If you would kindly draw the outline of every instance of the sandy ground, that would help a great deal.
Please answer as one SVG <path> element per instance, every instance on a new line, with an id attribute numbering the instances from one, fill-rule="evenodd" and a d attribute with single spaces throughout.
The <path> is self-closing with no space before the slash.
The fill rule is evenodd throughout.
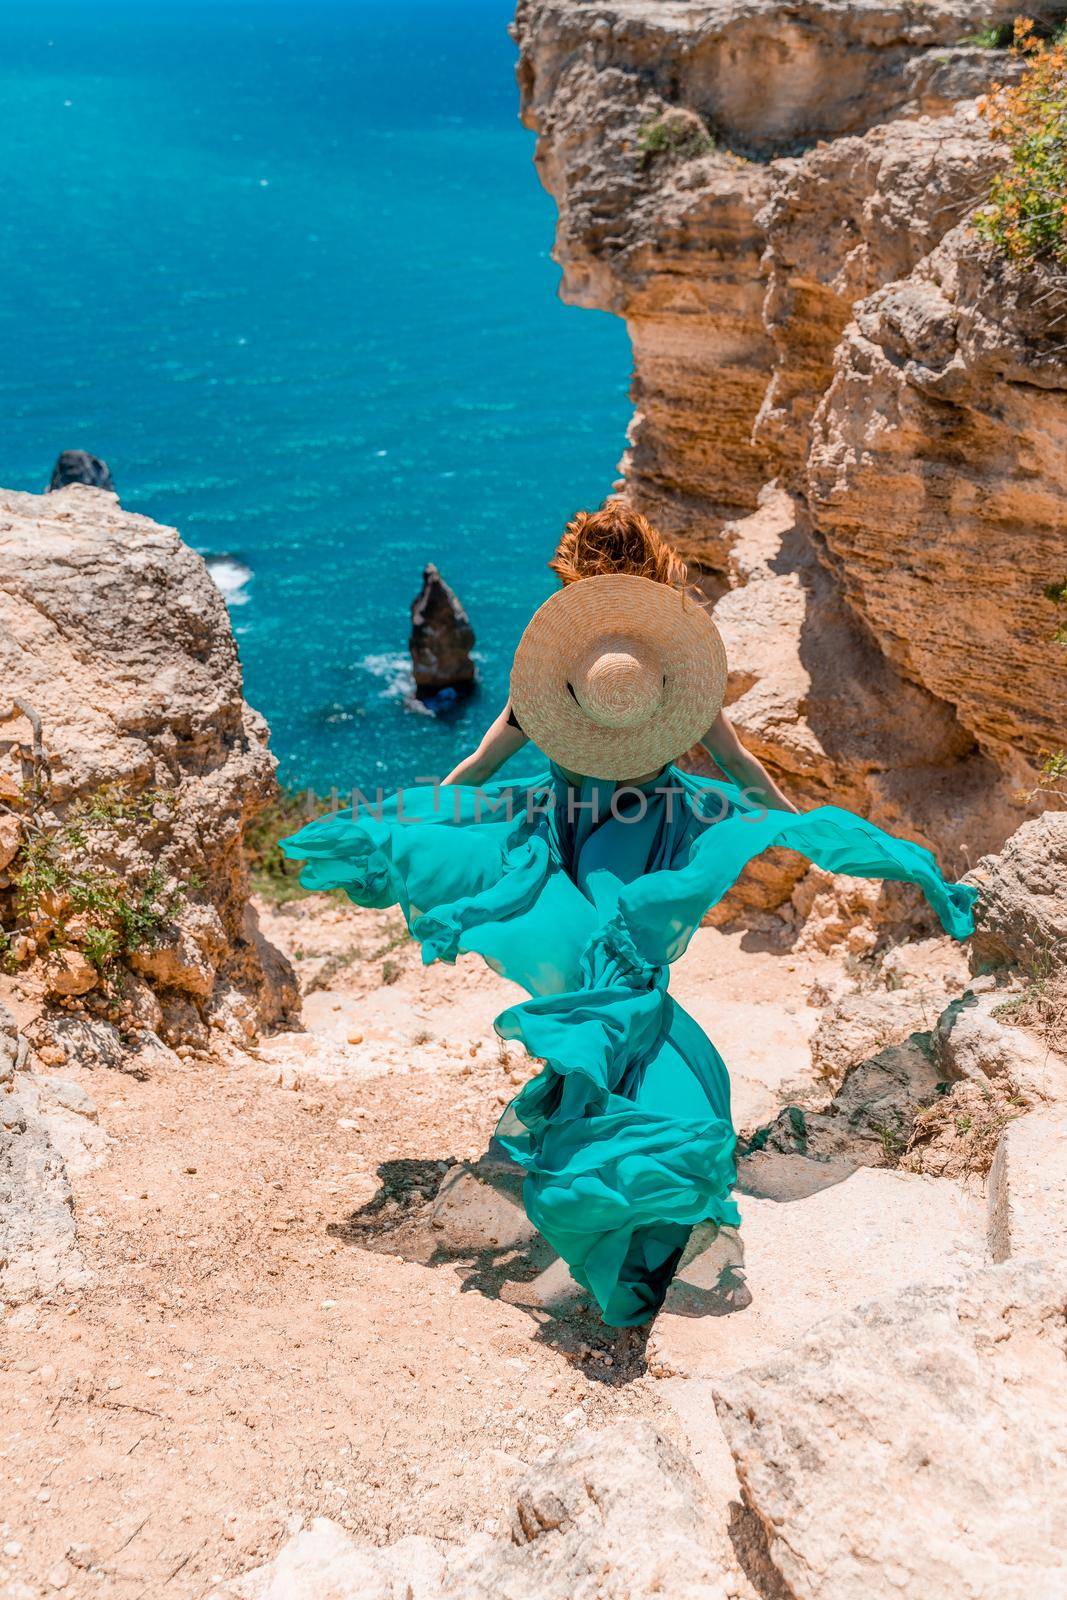
<path id="1" fill-rule="evenodd" d="M 64 1303 L 21 1307 L 2 1324 L 0 1594 L 8 1600 L 45 1596 L 192 1597 L 256 1563 L 311 1515 L 324 1514 L 377 1543 L 417 1531 L 448 1542 L 497 1525 L 508 1481 L 574 1427 L 630 1413 L 672 1417 L 638 1354 L 624 1360 L 593 1314 L 578 1308 L 562 1318 L 507 1300 L 544 1262 L 519 1256 L 488 1272 L 484 1259 L 437 1259 L 427 1245 L 426 1210 L 450 1164 L 480 1155 L 502 1108 L 531 1068 L 497 1043 L 490 1020 L 517 991 L 473 960 L 425 970 L 394 914 L 356 911 L 313 897 L 264 916 L 265 932 L 294 955 L 306 988 L 306 1033 L 278 1036 L 253 1054 L 162 1062 L 147 1076 L 63 1067 L 95 1100 L 107 1145 L 97 1165 L 75 1177 L 76 1209 L 92 1286 Z M 672 987 L 716 1040 L 733 1071 L 739 1124 L 760 1121 L 809 1070 L 807 1040 L 819 1014 L 806 1001 L 813 984 L 837 971 L 828 958 L 743 949 L 743 937 L 701 929 Z"/>

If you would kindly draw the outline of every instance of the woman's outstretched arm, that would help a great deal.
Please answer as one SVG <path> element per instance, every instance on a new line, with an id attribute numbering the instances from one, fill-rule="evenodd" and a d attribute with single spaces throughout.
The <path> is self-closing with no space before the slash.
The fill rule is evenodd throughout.
<path id="1" fill-rule="evenodd" d="M 504 762 L 527 742 L 526 735 L 509 720 L 510 701 L 490 726 L 474 751 L 459 762 L 443 781 L 444 785 L 474 785 L 489 780 Z"/>
<path id="2" fill-rule="evenodd" d="M 713 726 L 701 741 L 719 766 L 740 788 L 757 797 L 770 809 L 797 812 L 798 808 L 787 798 L 758 759 L 745 749 L 724 712 L 720 713 Z"/>

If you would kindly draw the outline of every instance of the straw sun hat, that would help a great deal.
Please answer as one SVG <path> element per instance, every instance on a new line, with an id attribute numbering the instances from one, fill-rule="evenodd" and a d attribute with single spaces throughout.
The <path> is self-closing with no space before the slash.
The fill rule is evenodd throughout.
<path id="1" fill-rule="evenodd" d="M 726 655 L 719 632 L 700 603 L 677 589 L 636 575 L 606 575 L 573 582 L 550 597 L 534 614 L 519 643 L 511 673 L 511 700 L 520 727 L 553 761 L 571 773 L 628 781 L 655 772 L 690 748 L 709 730 L 723 704 L 727 675 Z"/>

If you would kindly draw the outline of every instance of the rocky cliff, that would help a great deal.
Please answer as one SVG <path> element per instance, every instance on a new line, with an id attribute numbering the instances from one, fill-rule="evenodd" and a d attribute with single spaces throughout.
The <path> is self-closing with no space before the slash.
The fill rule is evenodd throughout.
<path id="1" fill-rule="evenodd" d="M 1050 645 L 1057 613 L 1045 590 L 1059 579 L 1067 547 L 1067 368 L 1061 359 L 1067 299 L 1061 270 L 1012 267 L 977 240 L 968 222 L 1003 160 L 974 98 L 1021 69 L 1012 55 L 964 41 L 1010 14 L 974 4 L 797 3 L 520 0 L 515 23 L 524 121 L 538 133 L 536 164 L 560 211 L 556 242 L 565 298 L 625 317 L 633 347 L 635 412 L 622 468 L 626 490 L 702 570 L 731 658 L 730 710 L 744 737 L 806 803 L 833 797 L 930 844 L 957 870 L 998 845 L 1023 817 L 1044 755 L 1062 745 L 1067 719 L 1067 656 Z M 779 871 L 764 883 L 764 900 L 780 899 L 796 875 Z"/>
<path id="2" fill-rule="evenodd" d="M 78 1055 L 143 1043 L 202 1049 L 213 1027 L 244 1041 L 292 1007 L 296 994 L 288 964 L 258 934 L 240 840 L 247 820 L 272 793 L 274 766 L 263 721 L 243 700 L 239 662 L 224 602 L 201 560 L 169 529 L 122 510 L 112 493 L 76 485 L 42 496 L 0 495 L 0 936 L 6 985 L 24 1013 L 37 1012 L 32 1035 L 58 1062 L 76 1039 Z"/>

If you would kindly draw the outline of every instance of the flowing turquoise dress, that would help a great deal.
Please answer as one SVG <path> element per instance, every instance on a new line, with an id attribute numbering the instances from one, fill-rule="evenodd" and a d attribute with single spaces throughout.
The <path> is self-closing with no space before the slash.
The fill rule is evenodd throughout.
<path id="1" fill-rule="evenodd" d="M 973 887 L 945 882 L 931 853 L 841 808 L 823 806 L 802 814 L 764 810 L 733 785 L 670 768 L 640 787 L 596 779 L 572 780 L 555 766 L 519 784 L 403 789 L 387 800 L 321 816 L 281 843 L 285 855 L 305 862 L 300 882 L 311 890 L 343 889 L 360 906 L 401 908 L 426 963 L 473 951 L 529 995 L 494 1019 L 499 1036 L 519 1041 L 544 1066 L 506 1108 L 496 1131 L 501 1144 L 525 1170 L 524 1201 L 530 1219 L 598 1303 L 605 1324 L 625 1327 L 647 1322 L 658 1310 L 693 1227 L 702 1221 L 736 1225 L 740 1219 L 731 1192 L 736 1176 L 728 1073 L 710 1039 L 668 992 L 669 970 L 701 922 L 754 856 L 774 845 L 789 846 L 831 872 L 919 884 L 949 934 L 964 939 L 972 930 Z"/>

